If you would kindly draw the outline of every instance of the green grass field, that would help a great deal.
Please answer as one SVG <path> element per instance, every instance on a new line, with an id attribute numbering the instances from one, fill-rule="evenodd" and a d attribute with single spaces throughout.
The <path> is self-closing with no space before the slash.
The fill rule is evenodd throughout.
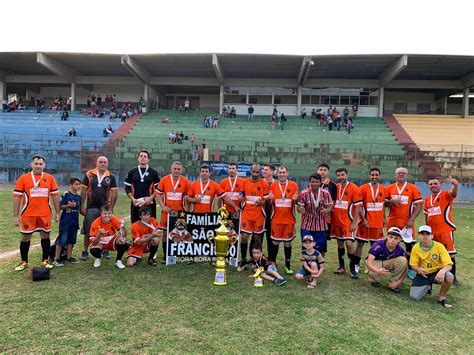
<path id="1" fill-rule="evenodd" d="M 19 257 L 0 263 L 0 352 L 30 353 L 49 352 L 142 352 L 232 353 L 275 352 L 298 353 L 306 352 L 373 353 L 473 353 L 474 305 L 473 287 L 474 237 L 473 227 L 474 208 L 457 206 L 453 214 L 457 223 L 458 275 L 464 285 L 452 289 L 448 296 L 454 305 L 452 310 L 443 309 L 436 301 L 437 285 L 434 294 L 418 304 L 408 298 L 408 282 L 404 283 L 401 294 L 394 294 L 386 288 L 373 289 L 363 274 L 359 280 L 332 274 L 337 262 L 334 242 L 330 243 L 326 271 L 315 290 L 308 290 L 303 282 L 291 279 L 280 289 L 268 283 L 261 289 L 255 289 L 249 272 L 230 271 L 226 287 L 212 287 L 213 271 L 208 264 L 200 264 L 151 268 L 146 263 L 123 271 L 115 268 L 112 260 L 103 262 L 102 268 L 94 269 L 91 261 L 54 269 L 52 280 L 34 283 L 30 281 L 27 274 L 12 271 Z M 0 190 L 0 205 L 6 213 L 0 216 L 0 252 L 18 248 L 18 229 L 11 224 L 11 190 Z M 115 212 L 120 216 L 128 215 L 129 200 L 122 194 Z M 39 263 L 40 251 L 37 247 L 30 255 L 32 265 Z M 294 269 L 299 265 L 297 253 L 299 242 L 294 241 Z M 39 237 L 34 237 L 34 243 L 39 243 Z"/>

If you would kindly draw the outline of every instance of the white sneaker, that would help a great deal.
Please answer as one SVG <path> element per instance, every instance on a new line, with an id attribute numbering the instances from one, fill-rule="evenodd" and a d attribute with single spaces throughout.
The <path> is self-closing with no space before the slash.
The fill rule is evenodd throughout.
<path id="1" fill-rule="evenodd" d="M 121 260 L 117 260 L 116 262 L 116 266 L 120 269 L 124 269 L 125 267 L 122 262 Z"/>
<path id="2" fill-rule="evenodd" d="M 101 266 L 101 259 L 99 258 L 95 258 L 94 265 L 95 268 L 97 268 Z"/>
<path id="3" fill-rule="evenodd" d="M 247 268 L 247 264 L 242 265 L 244 266 L 238 266 L 237 268 L 237 272 L 242 272 L 246 270 Z"/>
<path id="4" fill-rule="evenodd" d="M 355 265 L 355 269 L 356 273 L 359 273 L 360 271 L 360 265 Z"/>

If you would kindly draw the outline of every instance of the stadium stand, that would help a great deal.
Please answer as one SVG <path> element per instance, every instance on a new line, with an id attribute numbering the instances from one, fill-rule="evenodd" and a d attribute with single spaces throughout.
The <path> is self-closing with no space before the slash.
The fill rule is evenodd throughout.
<path id="1" fill-rule="evenodd" d="M 121 121 L 111 122 L 105 118 L 98 119 L 82 115 L 78 112 L 69 112 L 69 120 L 61 121 L 60 116 L 61 112 L 55 112 L 46 110 L 39 114 L 32 111 L 18 111 L 7 113 L 0 113 L 0 149 L 2 153 L 0 159 L 0 169 L 12 176 L 21 173 L 25 167 L 25 162 L 30 160 L 32 154 L 39 153 L 45 155 L 49 170 L 54 171 L 60 170 L 71 171 L 81 171 L 81 156 L 87 151 L 98 151 L 110 139 L 103 136 L 102 130 L 110 124 L 115 131 L 120 127 Z M 73 126 L 78 134 L 72 138 L 67 134 Z"/>
<path id="2" fill-rule="evenodd" d="M 398 114 L 392 117 L 385 117 L 387 122 L 392 128 L 401 144 L 405 146 L 407 151 L 418 154 L 417 159 L 421 160 L 427 174 L 431 176 L 445 176 L 452 175 L 457 176 L 462 180 L 467 180 L 474 177 L 474 120 L 464 119 L 457 115 L 448 115 L 444 116 L 434 115 L 402 115 Z"/>
<path id="3" fill-rule="evenodd" d="M 418 169 L 418 163 L 407 160 L 404 151 L 382 119 L 377 117 L 358 117 L 355 122 L 355 130 L 350 136 L 345 132 L 323 130 L 314 120 L 290 116 L 283 131 L 278 127 L 272 131 L 269 116 L 255 116 L 254 122 L 247 122 L 246 116 L 238 116 L 234 119 L 220 118 L 220 128 L 216 129 L 204 128 L 202 122 L 207 112 L 198 111 L 183 113 L 172 111 L 162 111 L 143 117 L 130 133 L 117 147 L 115 153 L 115 168 L 119 170 L 136 164 L 136 153 L 143 148 L 149 149 L 153 157 L 153 164 L 166 173 L 172 161 L 176 160 L 187 161 L 187 169 L 197 169 L 198 162 L 192 162 L 191 146 L 188 139 L 181 144 L 169 144 L 168 133 L 172 130 L 183 131 L 186 137 L 194 133 L 198 146 L 204 138 L 208 142 L 210 160 L 214 160 L 214 150 L 218 148 L 220 161 L 253 162 L 267 162 L 287 164 L 293 177 L 307 177 L 314 169 L 316 164 L 323 161 L 329 161 L 334 168 L 342 166 L 347 167 L 353 179 L 365 179 L 370 165 L 377 165 L 390 174 L 400 165 L 408 166 L 415 174 Z M 170 124 L 162 124 L 163 117 L 169 117 Z"/>

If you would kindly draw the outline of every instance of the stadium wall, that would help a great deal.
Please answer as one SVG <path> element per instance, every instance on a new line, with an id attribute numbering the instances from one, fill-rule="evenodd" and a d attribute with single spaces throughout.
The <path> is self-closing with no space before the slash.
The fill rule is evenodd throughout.
<path id="1" fill-rule="evenodd" d="M 394 113 L 394 105 L 397 103 L 406 103 L 408 112 L 406 113 L 417 113 L 417 104 L 430 104 L 430 112 L 436 111 L 437 106 L 436 105 L 435 95 L 430 93 L 406 92 L 401 92 L 385 91 L 384 108 L 385 113 Z"/>

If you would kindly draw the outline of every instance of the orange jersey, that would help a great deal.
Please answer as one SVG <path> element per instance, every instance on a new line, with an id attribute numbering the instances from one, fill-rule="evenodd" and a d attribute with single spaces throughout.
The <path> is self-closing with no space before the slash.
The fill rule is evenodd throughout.
<path id="1" fill-rule="evenodd" d="M 332 217 L 332 225 L 341 226 L 350 226 L 353 220 L 355 208 L 362 205 L 362 197 L 359 189 L 355 183 L 347 182 L 346 187 L 342 187 L 340 183 L 337 184 L 337 197 L 334 203 L 334 207 Z"/>
<path id="2" fill-rule="evenodd" d="M 184 176 L 180 176 L 179 180 L 173 180 L 171 175 L 167 175 L 161 179 L 158 185 L 157 190 L 161 196 L 166 206 L 173 210 L 184 210 L 184 198 L 188 191 L 191 185 L 190 181 Z"/>
<path id="3" fill-rule="evenodd" d="M 406 183 L 405 187 L 401 186 L 397 183 L 393 183 L 387 187 L 387 199 L 396 198 L 400 195 L 401 203 L 400 207 L 394 205 L 390 206 L 390 211 L 388 217 L 388 225 L 392 226 L 393 225 L 405 225 L 412 213 L 414 207 L 418 205 L 423 204 L 423 199 L 421 194 L 419 190 L 415 185 L 410 183 Z"/>
<path id="4" fill-rule="evenodd" d="M 110 222 L 106 224 L 102 222 L 102 218 L 100 217 L 94 220 L 91 226 L 89 235 L 91 236 L 89 237 L 95 237 L 97 236 L 100 229 L 102 229 L 106 230 L 106 236 L 102 237 L 101 240 L 101 244 L 104 239 L 109 240 L 110 238 L 115 236 L 118 231 L 120 230 L 121 222 L 117 217 L 113 216 L 112 217 L 110 221 Z"/>
<path id="5" fill-rule="evenodd" d="M 295 207 L 296 201 L 292 199 L 295 194 L 298 194 L 299 190 L 298 185 L 293 181 L 287 180 L 287 183 L 283 185 L 278 181 L 276 181 L 270 186 L 269 191 L 273 193 L 273 202 L 272 200 L 273 207 L 272 218 L 271 216 L 272 223 L 279 224 L 296 224 L 295 211 Z"/>
<path id="6" fill-rule="evenodd" d="M 188 192 L 188 195 L 193 198 L 196 198 L 197 196 L 201 196 L 201 202 L 192 204 L 194 205 L 193 212 L 198 213 L 206 213 L 211 212 L 213 207 L 214 201 L 216 196 L 220 198 L 225 196 L 225 192 L 218 183 L 212 180 L 208 180 L 208 183 L 201 183 L 200 179 L 192 183 Z M 201 192 L 201 184 L 203 189 Z"/>
<path id="7" fill-rule="evenodd" d="M 228 177 L 222 180 L 219 185 L 224 190 L 226 195 L 233 201 L 236 206 L 240 206 L 240 202 L 238 200 L 240 196 L 240 192 L 242 189 L 243 178 L 237 177 L 232 180 Z M 225 205 L 228 212 L 232 213 L 237 211 L 233 207 L 224 202 Z"/>
<path id="8" fill-rule="evenodd" d="M 49 204 L 49 195 L 58 195 L 58 186 L 53 176 L 46 173 L 39 175 L 28 173 L 21 176 L 18 180 L 14 190 L 13 195 L 22 198 L 21 216 L 28 217 L 51 217 L 51 208 Z"/>
<path id="9" fill-rule="evenodd" d="M 252 182 L 251 178 L 243 179 L 242 187 L 242 191 L 244 198 L 242 213 L 242 219 L 247 220 L 256 221 L 260 219 L 265 218 L 265 212 L 264 205 L 257 206 L 255 203 L 258 200 L 266 200 L 268 196 L 269 188 L 268 184 L 264 179 L 260 179 L 256 182 Z"/>
<path id="10" fill-rule="evenodd" d="M 377 188 L 373 188 L 370 183 L 363 185 L 359 187 L 363 203 L 364 215 L 369 225 L 369 228 L 382 228 L 384 220 L 384 205 L 385 201 L 388 197 L 385 185 L 379 184 Z"/>
<path id="11" fill-rule="evenodd" d="M 148 234 L 152 234 L 154 230 L 158 229 L 158 223 L 155 218 L 151 218 L 149 224 L 154 227 L 153 229 L 149 226 L 145 225 L 140 221 L 134 222 L 131 226 L 131 235 L 134 242 L 135 243 L 144 235 Z"/>
<path id="12" fill-rule="evenodd" d="M 453 220 L 452 215 L 452 211 L 453 203 L 454 199 L 448 190 L 443 190 L 445 191 L 440 191 L 440 193 L 436 195 L 430 195 L 425 199 L 424 204 L 424 212 L 426 216 L 427 223 L 432 229 L 433 234 L 448 232 L 456 230 L 456 227 Z"/>

